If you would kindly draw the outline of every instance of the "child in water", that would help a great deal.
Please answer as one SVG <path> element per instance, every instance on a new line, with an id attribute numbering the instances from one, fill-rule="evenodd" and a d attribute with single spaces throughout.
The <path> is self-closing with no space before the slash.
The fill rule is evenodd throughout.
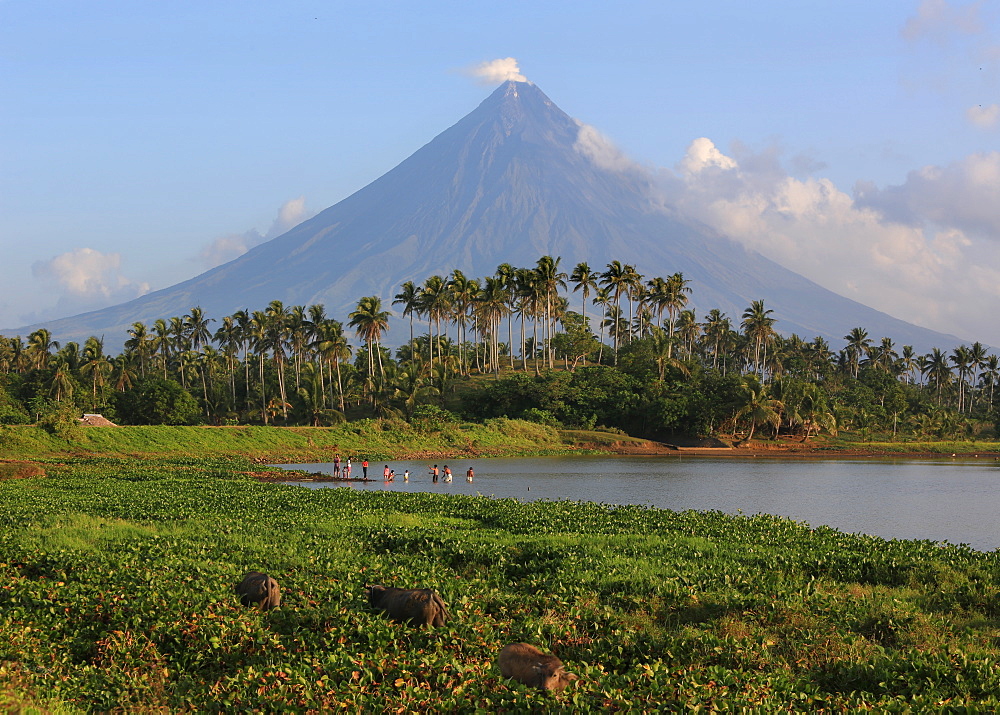
<path id="1" fill-rule="evenodd" d="M 409 478 L 409 471 L 407 468 L 404 472 L 403 479 L 404 477 L 404 482 L 408 482 Z"/>
<path id="2" fill-rule="evenodd" d="M 473 483 L 474 473 L 473 468 L 470 466 L 467 471 L 466 478 L 467 482 L 471 483 L 472 481 Z"/>

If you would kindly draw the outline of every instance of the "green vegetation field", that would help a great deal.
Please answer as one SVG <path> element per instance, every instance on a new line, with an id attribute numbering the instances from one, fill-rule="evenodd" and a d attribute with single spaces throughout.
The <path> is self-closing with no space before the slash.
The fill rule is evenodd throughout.
<path id="1" fill-rule="evenodd" d="M 450 455 L 504 456 L 566 452 L 581 441 L 598 447 L 616 442 L 646 442 L 627 436 L 605 432 L 560 431 L 550 427 L 520 420 L 497 418 L 480 423 L 405 422 L 401 420 L 360 420 L 329 428 L 244 426 L 232 427 L 168 426 L 127 426 L 115 428 L 70 427 L 53 431 L 30 425 L 0 425 L 0 456 L 10 459 L 49 456 L 109 455 L 146 457 L 167 455 L 222 456 L 237 453 L 253 459 L 278 462 L 305 459 L 332 460 L 334 454 L 378 460 L 408 456 Z"/>
<path id="2" fill-rule="evenodd" d="M 0 493 L 0 707 L 78 711 L 218 710 L 392 712 L 641 711 L 701 708 L 818 711 L 994 710 L 1000 706 L 1000 564 L 996 556 L 958 547 L 853 536 L 780 519 L 561 502 L 530 503 L 458 496 L 319 490 L 260 483 L 245 474 L 257 466 L 251 459 L 215 456 L 129 457 L 65 456 L 35 460 L 31 469 L 0 472 Z M 368 609 L 361 589 L 365 582 L 438 588 L 454 615 L 447 627 L 422 632 L 388 622 Z M 582 679 L 562 695 L 530 691 L 503 680 L 493 662 L 500 646 L 521 639 L 555 653 Z M 240 607 L 231 588 L 251 568 L 277 577 L 285 593 L 281 609 L 266 613 Z"/>

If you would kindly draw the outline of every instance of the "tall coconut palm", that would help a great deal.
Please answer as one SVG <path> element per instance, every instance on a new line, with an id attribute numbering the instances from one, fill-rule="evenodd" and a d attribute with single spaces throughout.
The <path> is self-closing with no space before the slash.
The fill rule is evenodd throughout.
<path id="1" fill-rule="evenodd" d="M 200 307 L 194 307 L 183 318 L 185 333 L 191 347 L 196 352 L 200 351 L 203 345 L 207 344 L 211 338 L 211 332 L 208 323 L 215 322 L 214 318 L 208 318 Z"/>
<path id="2" fill-rule="evenodd" d="M 867 353 L 871 345 L 871 340 L 869 339 L 867 331 L 860 327 L 855 327 L 843 338 L 847 342 L 845 349 L 852 375 L 856 378 L 858 377 L 860 364 L 862 359 Z"/>
<path id="3" fill-rule="evenodd" d="M 763 300 L 752 301 L 750 307 L 743 312 L 741 327 L 748 339 L 754 346 L 754 355 L 753 359 L 754 369 L 763 381 L 764 375 L 764 366 L 766 359 L 766 347 L 768 343 L 775 334 L 773 327 L 775 319 L 770 317 L 774 310 L 765 309 Z"/>
<path id="4" fill-rule="evenodd" d="M 507 302 L 507 292 L 502 280 L 495 277 L 487 277 L 477 299 L 476 309 L 478 320 L 487 350 L 487 362 L 492 372 L 499 373 L 500 354 L 499 345 L 499 335 L 500 325 L 508 309 Z"/>
<path id="5" fill-rule="evenodd" d="M 558 295 L 559 288 L 566 288 L 566 274 L 558 269 L 562 257 L 541 256 L 537 262 L 535 271 L 544 300 L 545 308 L 545 324 L 544 337 L 546 345 L 546 353 L 550 370 L 554 367 L 554 352 L 552 348 L 552 339 L 555 327 L 555 318 L 553 310 L 553 305 Z"/>
<path id="6" fill-rule="evenodd" d="M 512 371 L 514 367 L 513 329 L 514 313 L 519 302 L 518 279 L 518 270 L 508 263 L 498 265 L 494 275 L 501 283 L 506 293 L 507 303 L 506 313 L 507 317 L 509 356 L 509 363 Z M 522 320 L 522 337 L 523 335 L 523 318 Z"/>
<path id="7" fill-rule="evenodd" d="M 85 342 L 83 353 L 83 359 L 80 369 L 81 375 L 91 375 L 92 391 L 92 409 L 97 410 L 97 392 L 99 387 L 103 387 L 112 369 L 112 364 L 104 353 L 103 340 L 92 335 Z"/>
<path id="8" fill-rule="evenodd" d="M 608 314 L 608 308 L 612 302 L 612 295 L 610 289 L 600 287 L 596 289 L 595 296 L 592 303 L 600 308 L 599 329 L 599 336 L 598 365 L 602 362 L 603 357 L 604 337 L 605 320 Z"/>
<path id="9" fill-rule="evenodd" d="M 140 369 L 140 376 L 145 377 L 146 373 L 146 365 L 151 346 L 151 338 L 147 326 L 141 322 L 135 322 L 128 331 L 129 338 L 125 343 L 125 350 L 136 355 L 139 361 Z"/>
<path id="10" fill-rule="evenodd" d="M 573 292 L 582 292 L 581 307 L 581 313 L 585 326 L 587 322 L 586 306 L 591 293 L 598 289 L 598 284 L 599 274 L 592 270 L 587 262 L 580 262 L 575 267 L 570 276 L 570 280 L 574 285 Z"/>
<path id="11" fill-rule="evenodd" d="M 402 315 L 409 318 L 409 330 L 410 334 L 409 345 L 411 349 L 411 354 L 415 354 L 415 349 L 413 327 L 414 315 L 419 314 L 420 300 L 420 290 L 413 281 L 406 281 L 400 286 L 401 290 L 394 297 L 392 305 L 403 305 Z"/>
<path id="12" fill-rule="evenodd" d="M 703 325 L 703 332 L 705 336 L 710 342 L 713 356 L 712 365 L 713 369 L 717 369 L 718 365 L 720 349 L 726 333 L 732 329 L 730 319 L 718 309 L 711 309 L 705 317 L 705 322 Z"/>
<path id="13" fill-rule="evenodd" d="M 957 370 L 958 386 L 958 398 L 959 396 L 958 409 L 959 413 L 964 412 L 964 389 L 967 383 L 967 378 L 971 368 L 971 354 L 969 349 L 966 345 L 962 345 L 955 348 L 949 358 L 951 362 Z"/>
<path id="14" fill-rule="evenodd" d="M 607 269 L 601 274 L 600 285 L 611 293 L 614 309 L 612 314 L 617 322 L 621 319 L 621 297 L 627 290 L 631 276 L 627 266 L 616 260 L 614 260 L 607 265 Z M 616 322 L 613 327 L 613 334 L 614 340 L 613 345 L 615 353 L 613 364 L 617 365 L 620 332 L 620 325 Z"/>
<path id="15" fill-rule="evenodd" d="M 974 406 L 975 393 L 979 380 L 979 375 L 980 371 L 985 365 L 987 357 L 987 348 L 980 342 L 976 341 L 970 346 L 969 351 L 970 367 L 972 371 L 969 406 L 970 412 Z"/>
<path id="16" fill-rule="evenodd" d="M 950 383 L 952 376 L 947 357 L 942 350 L 933 347 L 932 352 L 922 358 L 920 367 L 921 373 L 927 376 L 928 382 L 933 383 L 935 387 L 937 404 L 940 406 L 941 402 L 941 392 L 943 386 Z"/>
<path id="17" fill-rule="evenodd" d="M 379 347 L 381 336 L 388 328 L 390 312 L 382 310 L 381 299 L 375 296 L 368 296 L 360 299 L 356 308 L 350 315 L 349 325 L 355 329 L 357 334 L 366 344 L 368 352 L 368 366 L 370 375 L 374 375 L 374 361 L 377 354 L 380 373 L 384 374 L 384 368 Z"/>
<path id="18" fill-rule="evenodd" d="M 420 294 L 420 309 L 423 314 L 427 315 L 431 330 L 431 340 L 429 344 L 431 368 L 434 364 L 434 329 L 436 325 L 438 356 L 441 360 L 441 322 L 448 313 L 450 296 L 445 279 L 439 275 L 433 275 L 426 279 Z"/>
<path id="19" fill-rule="evenodd" d="M 41 370 L 47 367 L 53 351 L 58 350 L 60 346 L 59 342 L 53 340 L 49 330 L 41 328 L 28 335 L 27 344 L 24 351 L 31 368 Z"/>
<path id="20" fill-rule="evenodd" d="M 342 325 L 338 321 L 328 320 L 320 324 L 316 339 L 313 346 L 322 361 L 326 361 L 336 373 L 338 390 L 339 409 L 342 414 L 345 410 L 345 403 L 341 365 L 351 358 L 352 349 L 343 333 Z"/>
<path id="21" fill-rule="evenodd" d="M 662 300 L 668 314 L 668 333 L 670 338 L 674 338 L 675 327 L 678 316 L 686 307 L 691 289 L 689 285 L 690 281 L 684 278 L 682 272 L 676 272 L 666 279 Z"/>

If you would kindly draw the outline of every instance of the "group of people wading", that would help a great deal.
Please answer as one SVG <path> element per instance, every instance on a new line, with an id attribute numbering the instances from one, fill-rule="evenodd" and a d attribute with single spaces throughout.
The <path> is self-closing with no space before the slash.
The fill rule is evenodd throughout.
<path id="1" fill-rule="evenodd" d="M 349 456 L 342 466 L 340 454 L 334 457 L 333 476 L 345 479 L 351 479 L 352 462 Z M 450 483 L 453 479 L 452 470 L 445 464 L 441 470 L 436 463 L 428 472 L 436 484 L 442 476 L 445 483 Z M 395 481 L 395 471 L 386 464 L 383 471 L 383 478 L 385 482 Z M 362 479 L 368 480 L 368 469 L 369 463 L 366 458 L 362 463 Z M 475 475 L 473 469 L 470 465 L 466 473 L 466 481 L 472 483 Z M 403 474 L 403 481 L 409 482 L 410 472 L 407 468 Z"/>

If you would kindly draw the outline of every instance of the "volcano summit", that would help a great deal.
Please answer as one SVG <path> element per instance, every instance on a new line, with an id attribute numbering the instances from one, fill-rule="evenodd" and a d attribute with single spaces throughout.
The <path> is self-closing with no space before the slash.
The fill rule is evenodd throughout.
<path id="1" fill-rule="evenodd" d="M 196 306 L 217 319 L 242 309 L 259 310 L 275 299 L 289 306 L 324 303 L 330 316 L 343 320 L 363 295 L 380 295 L 386 305 L 407 279 L 420 285 L 427 277 L 459 269 L 472 278 L 493 274 L 500 263 L 529 267 L 542 255 L 559 256 L 566 272 L 583 260 L 599 272 L 612 260 L 633 264 L 646 278 L 682 272 L 693 290 L 689 304 L 700 316 L 717 307 L 736 321 L 753 300 L 762 300 L 773 312 L 779 332 L 838 341 L 854 327 L 864 327 L 873 337 L 886 336 L 922 351 L 959 344 L 960 339 L 912 325 L 833 293 L 700 224 L 687 219 L 657 199 L 648 175 L 627 165 L 607 160 L 593 130 L 568 116 L 532 83 L 509 81 L 497 88 L 479 107 L 374 182 L 294 228 L 235 259 L 184 282 L 116 306 L 6 332 L 23 334 L 44 326 L 58 339 L 82 341 L 90 335 L 105 335 L 110 348 L 124 340 L 130 324 L 183 315 Z M 404 341 L 403 320 L 394 321 L 396 341 Z"/>

